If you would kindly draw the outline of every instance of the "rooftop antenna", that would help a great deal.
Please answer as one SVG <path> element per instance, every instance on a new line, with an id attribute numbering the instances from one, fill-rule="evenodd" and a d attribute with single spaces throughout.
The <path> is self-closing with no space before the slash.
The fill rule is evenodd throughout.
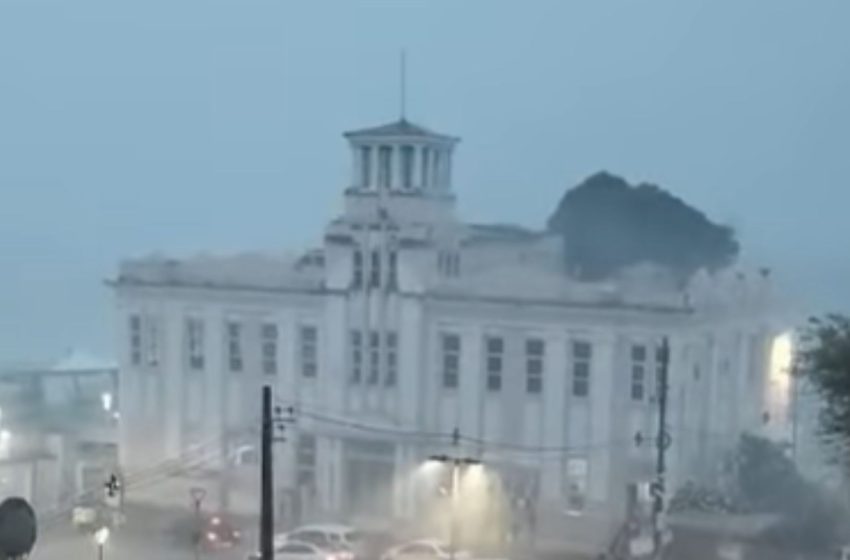
<path id="1" fill-rule="evenodd" d="M 400 56 L 400 117 L 402 121 L 406 121 L 406 50 L 402 49 Z"/>

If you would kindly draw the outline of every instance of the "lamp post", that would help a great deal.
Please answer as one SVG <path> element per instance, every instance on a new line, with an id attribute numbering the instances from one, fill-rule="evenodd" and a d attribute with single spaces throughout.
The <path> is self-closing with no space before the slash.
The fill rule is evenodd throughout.
<path id="1" fill-rule="evenodd" d="M 460 474 L 461 469 L 466 466 L 478 465 L 482 462 L 476 458 L 457 456 L 444 455 L 432 455 L 429 460 L 450 465 L 451 471 L 451 477 L 449 493 L 450 495 L 449 560 L 455 560 L 457 540 L 457 502 L 459 498 Z M 456 427 L 452 435 L 452 443 L 454 447 L 459 447 L 460 435 L 459 431 Z"/>
<path id="2" fill-rule="evenodd" d="M 195 519 L 195 525 L 196 525 L 194 554 L 196 560 L 200 558 L 201 543 L 202 537 L 202 519 L 201 515 L 202 503 L 206 496 L 206 489 L 198 487 L 194 487 L 190 489 L 190 494 L 193 504 Z"/>
<path id="3" fill-rule="evenodd" d="M 97 556 L 98 560 L 103 560 L 104 556 L 104 547 L 110 536 L 110 531 L 108 527 L 104 526 L 97 530 L 94 534 L 94 541 L 97 546 Z"/>

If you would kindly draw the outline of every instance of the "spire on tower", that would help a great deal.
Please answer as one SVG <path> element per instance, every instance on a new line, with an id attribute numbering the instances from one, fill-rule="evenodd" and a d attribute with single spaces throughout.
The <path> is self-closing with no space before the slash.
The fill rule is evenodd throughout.
<path id="1" fill-rule="evenodd" d="M 405 121 L 406 119 L 406 50 L 402 48 L 400 55 L 400 120 Z"/>

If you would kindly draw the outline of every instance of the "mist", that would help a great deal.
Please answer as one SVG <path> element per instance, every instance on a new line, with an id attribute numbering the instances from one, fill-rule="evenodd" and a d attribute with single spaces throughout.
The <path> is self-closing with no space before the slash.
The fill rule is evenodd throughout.
<path id="1" fill-rule="evenodd" d="M 649 3 L 449 1 L 361 2 L 150 2 L 128 4 L 35 0 L 0 4 L 0 269 L 0 363 L 44 362 L 75 346 L 110 354 L 111 296 L 102 284 L 121 258 L 158 252 L 177 255 L 307 247 L 317 241 L 322 225 L 337 213 L 348 170 L 347 151 L 339 133 L 366 123 L 389 121 L 399 114 L 398 58 L 401 48 L 408 54 L 408 111 L 411 119 L 463 137 L 455 172 L 461 211 L 471 221 L 511 222 L 540 229 L 566 188 L 601 169 L 663 186 L 739 232 L 745 260 L 770 266 L 795 297 L 817 309 L 846 309 L 850 262 L 840 242 L 849 234 L 842 214 L 850 196 L 842 186 L 850 170 L 845 153 L 850 120 L 844 100 L 850 97 L 850 49 L 844 35 L 850 7 L 843 1 L 740 3 L 662 1 Z"/>

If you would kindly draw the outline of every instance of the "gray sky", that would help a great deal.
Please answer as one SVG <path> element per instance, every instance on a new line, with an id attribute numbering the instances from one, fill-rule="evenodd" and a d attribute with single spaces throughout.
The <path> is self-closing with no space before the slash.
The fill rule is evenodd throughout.
<path id="1" fill-rule="evenodd" d="M 349 162 L 341 131 L 391 120 L 398 112 L 398 52 L 408 49 L 410 118 L 427 126 L 462 136 L 455 181 L 466 218 L 541 226 L 566 188 L 604 168 L 634 181 L 654 181 L 738 230 L 749 258 L 772 265 L 797 293 L 806 294 L 818 308 L 850 308 L 850 223 L 847 219 L 850 169 L 850 2 L 843 0 L 684 1 L 462 0 L 427 1 L 215 0 L 0 0 L 0 362 L 49 359 L 72 346 L 110 353 L 111 297 L 101 280 L 113 274 L 120 258 L 158 251 L 177 254 L 296 247 L 319 240 L 322 225 L 338 211 Z"/>

